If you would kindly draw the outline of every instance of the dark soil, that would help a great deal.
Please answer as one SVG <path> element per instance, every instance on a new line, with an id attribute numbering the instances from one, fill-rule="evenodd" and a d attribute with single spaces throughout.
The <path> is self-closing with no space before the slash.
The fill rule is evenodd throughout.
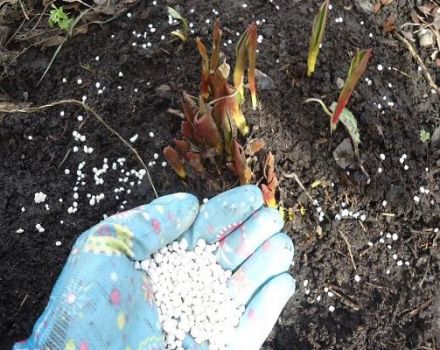
<path id="1" fill-rule="evenodd" d="M 245 113 L 253 129 L 252 136 L 264 138 L 275 156 L 280 180 L 280 198 L 285 207 L 306 210 L 304 215 L 299 214 L 285 226 L 296 245 L 295 264 L 292 269 L 298 287 L 263 349 L 438 349 L 440 328 L 439 260 L 436 227 L 440 227 L 440 153 L 419 141 L 420 129 L 434 130 L 438 123 L 439 99 L 431 91 L 410 55 L 393 36 L 382 34 L 380 26 L 389 13 L 398 13 L 398 25 L 408 21 L 408 14 L 415 1 L 395 1 L 378 15 L 367 16 L 350 7 L 350 2 L 334 1 L 316 75 L 310 79 L 305 78 L 307 48 L 311 24 L 317 5 L 314 1 L 251 1 L 245 10 L 239 2 L 229 0 L 208 2 L 194 1 L 181 2 L 181 11 L 194 25 L 195 33 L 186 45 L 168 41 L 170 29 L 163 6 L 142 2 L 132 10 L 132 17 L 123 16 L 107 25 L 92 27 L 86 35 L 72 38 L 63 48 L 42 84 L 36 86 L 53 53 L 53 48 L 43 52 L 31 48 L 8 72 L 8 78 L 0 82 L 7 99 L 39 105 L 65 98 L 78 98 L 87 95 L 87 102 L 125 138 L 140 134 L 134 145 L 147 163 L 173 140 L 180 126 L 178 118 L 166 111 L 170 108 L 178 109 L 181 90 L 197 94 L 200 62 L 193 40 L 197 34 L 207 42 L 216 9 L 221 15 L 225 39 L 237 40 L 236 31 L 242 32 L 250 20 L 264 20 L 260 32 L 265 38 L 259 47 L 258 68 L 275 80 L 273 89 L 260 92 L 261 107 L 256 113 L 247 107 Z M 106 173 L 104 185 L 94 185 L 92 167 L 102 167 L 104 157 L 112 164 L 119 157 L 128 158 L 124 169 L 141 168 L 128 149 L 93 118 L 77 107 L 65 105 L 34 114 L 15 114 L 0 118 L 0 224 L 2 243 L 0 247 L 0 349 L 9 349 L 14 342 L 28 336 L 36 319 L 45 307 L 52 287 L 77 236 L 104 216 L 151 201 L 155 197 L 146 178 L 129 193 L 116 194 L 113 189 L 121 186 L 119 170 Z M 307 97 L 321 97 L 328 103 L 337 99 L 336 78 L 345 78 L 351 56 L 355 49 L 373 47 L 373 57 L 365 76 L 372 80 L 371 87 L 363 79 L 348 106 L 358 119 L 362 137 L 361 158 L 372 183 L 358 168 L 341 170 L 335 162 L 331 153 L 347 135 L 342 126 L 331 136 L 327 118 L 318 106 L 302 104 Z M 169 167 L 161 168 L 162 156 L 150 170 L 159 195 L 188 190 L 204 199 L 236 185 L 229 174 L 216 174 L 206 180 L 192 178 L 186 182 L 179 180 Z M 79 185 L 78 213 L 69 215 L 78 164 L 84 160 L 85 186 Z M 72 153 L 74 129 L 87 136 L 86 144 L 94 148 L 93 154 Z M 282 173 L 295 172 L 327 217 L 320 223 L 318 210 L 294 179 L 284 177 Z M 147 36 L 153 47 L 145 49 L 139 47 L 146 40 L 134 38 L 133 31 L 144 33 L 151 22 L 158 30 Z M 352 217 L 339 220 L 333 219 L 343 208 L 366 215 L 365 221 Z M 48 195 L 49 212 L 42 204 L 34 204 L 34 194 L 40 190 Z M 91 207 L 86 193 L 96 194 L 105 193 L 105 200 Z M 107 88 L 102 95 L 97 95 L 97 81 Z M 234 46 L 229 44 L 223 51 L 231 58 Z M 408 170 L 398 161 L 406 153 Z M 164 93 L 157 89 L 165 83 L 172 89 Z M 430 190 L 429 194 L 419 194 L 420 185 Z M 46 232 L 38 233 L 35 224 L 41 224 Z M 397 240 L 387 237 L 387 233 L 399 235 Z M 77 121 L 77 115 L 85 115 L 84 122 Z M 325 291 L 326 287 L 335 294 L 331 298 Z M 416 195 L 420 197 L 419 205 L 412 199 Z M 356 273 L 362 278 L 358 283 L 354 278 Z M 353 257 L 353 263 L 348 250 L 349 243 Z M 343 23 L 334 22 L 341 15 Z M 440 71 L 430 66 L 434 75 Z"/>

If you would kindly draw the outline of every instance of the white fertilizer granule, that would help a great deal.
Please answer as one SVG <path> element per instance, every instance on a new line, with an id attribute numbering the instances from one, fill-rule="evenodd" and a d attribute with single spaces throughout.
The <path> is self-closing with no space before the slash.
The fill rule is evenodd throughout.
<path id="1" fill-rule="evenodd" d="M 34 200 L 36 204 L 37 202 L 37 204 L 45 202 L 47 195 L 42 192 L 38 192 L 34 194 Z"/>
<path id="2" fill-rule="evenodd" d="M 183 239 L 179 242 L 175 242 L 163 248 L 149 259 L 141 262 L 140 267 L 150 277 L 159 313 L 159 318 L 165 335 L 166 349 L 183 350 L 182 344 L 186 334 L 191 335 L 198 344 L 208 341 L 210 350 L 218 350 L 225 349 L 226 345 L 245 310 L 244 306 L 239 304 L 230 297 L 227 286 L 227 282 L 231 276 L 231 271 L 223 269 L 218 263 L 215 255 L 216 245 L 207 245 L 204 240 L 199 240 L 193 251 L 187 251 L 188 245 L 187 240 Z"/>

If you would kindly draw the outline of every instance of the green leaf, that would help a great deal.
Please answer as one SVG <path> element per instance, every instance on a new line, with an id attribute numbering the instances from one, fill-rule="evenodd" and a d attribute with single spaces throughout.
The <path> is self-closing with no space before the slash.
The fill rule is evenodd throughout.
<path id="1" fill-rule="evenodd" d="M 325 2 L 321 6 L 319 10 L 314 19 L 311 38 L 309 48 L 308 59 L 307 64 L 308 68 L 307 72 L 307 76 L 310 76 L 314 73 L 320 47 L 325 30 L 327 19 L 328 10 L 329 4 L 329 0 L 325 0 Z"/>
<path id="2" fill-rule="evenodd" d="M 356 156 L 359 156 L 359 144 L 361 143 L 360 134 L 355 116 L 353 115 L 351 111 L 344 107 L 341 114 L 339 119 L 346 128 L 352 140 Z M 330 105 L 330 110 L 334 112 L 338 103 L 334 102 Z"/>
<path id="3" fill-rule="evenodd" d="M 70 29 L 72 25 L 73 21 L 73 19 L 69 17 L 67 13 L 65 13 L 63 8 L 61 5 L 58 9 L 55 5 L 52 4 L 52 9 L 50 12 L 50 16 L 48 20 L 49 27 L 53 27 L 57 26 L 64 31 L 68 32 Z"/>
<path id="4" fill-rule="evenodd" d="M 176 10 L 171 7 L 167 6 L 169 7 L 167 7 L 168 13 L 171 17 L 180 21 L 185 20 Z"/>
<path id="5" fill-rule="evenodd" d="M 425 143 L 430 141 L 431 135 L 430 133 L 423 129 L 420 132 L 420 139 L 422 143 Z"/>

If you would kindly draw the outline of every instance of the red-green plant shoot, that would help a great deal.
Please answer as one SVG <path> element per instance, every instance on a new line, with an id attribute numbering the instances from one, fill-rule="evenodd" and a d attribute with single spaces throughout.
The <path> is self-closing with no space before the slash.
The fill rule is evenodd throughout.
<path id="1" fill-rule="evenodd" d="M 256 24 L 251 24 L 244 33 L 239 40 L 236 47 L 236 61 L 234 69 L 234 86 L 238 93 L 239 104 L 241 104 L 244 99 L 244 73 L 246 66 L 246 62 L 248 62 L 248 66 L 247 70 L 248 76 L 248 85 L 251 96 L 253 109 L 256 109 L 257 105 L 256 84 L 255 74 L 256 64 L 257 34 L 257 28 Z"/>
<path id="2" fill-rule="evenodd" d="M 325 2 L 321 6 L 319 10 L 314 19 L 311 38 L 309 48 L 307 64 L 307 76 L 310 77 L 314 73 L 319 53 L 320 47 L 325 30 L 329 5 L 329 0 L 325 0 Z"/>
<path id="3" fill-rule="evenodd" d="M 164 150 L 164 155 L 170 165 L 177 174 L 179 177 L 184 178 L 186 177 L 186 172 L 185 170 L 182 162 L 179 155 L 173 147 L 169 146 L 166 146 Z"/>
<path id="4" fill-rule="evenodd" d="M 261 189 L 263 194 L 264 201 L 268 207 L 275 208 L 278 206 L 276 199 L 276 191 L 278 187 L 278 182 L 277 177 L 275 171 L 274 158 L 273 153 L 269 152 L 266 157 L 264 167 L 264 177 L 266 183 L 261 185 Z"/>
<path id="5" fill-rule="evenodd" d="M 196 38 L 196 46 L 201 56 L 202 66 L 200 93 L 197 98 L 183 92 L 182 105 L 184 116 L 181 126 L 181 139 L 175 139 L 175 149 L 171 147 L 165 148 L 164 154 L 169 163 L 182 179 L 187 175 L 183 164 L 187 164 L 197 173 L 205 173 L 204 161 L 209 160 L 212 164 L 216 164 L 225 157 L 227 165 L 238 177 L 241 184 L 249 183 L 253 177 L 242 147 L 237 140 L 238 132 L 244 136 L 248 133 L 249 128 L 240 107 L 242 101 L 240 92 L 243 87 L 243 76 L 240 80 L 240 84 L 237 88 L 228 83 L 230 68 L 226 61 L 221 59 L 221 43 L 222 33 L 219 19 L 214 23 L 212 48 L 210 55 L 200 38 Z M 249 62 L 248 71 L 248 83 L 253 102 L 256 101 L 255 68 L 256 60 L 256 26 L 251 24 L 237 47 L 237 72 L 242 68 L 243 73 L 247 62 Z"/>
<path id="6" fill-rule="evenodd" d="M 372 50 L 368 49 L 369 50 L 358 50 L 354 58 L 352 59 L 345 84 L 339 96 L 336 108 L 335 109 L 331 118 L 331 130 L 334 131 L 335 130 L 340 117 L 350 98 L 359 80 L 365 71 L 367 67 L 369 59 L 370 59 Z"/>

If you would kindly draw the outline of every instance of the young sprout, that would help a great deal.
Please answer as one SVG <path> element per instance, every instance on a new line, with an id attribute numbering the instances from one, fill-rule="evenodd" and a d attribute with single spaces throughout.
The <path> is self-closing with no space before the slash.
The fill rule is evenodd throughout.
<path id="1" fill-rule="evenodd" d="M 246 157 L 243 149 L 241 145 L 234 139 L 233 148 L 234 170 L 239 178 L 241 186 L 242 185 L 250 183 L 252 177 L 252 173 L 247 163 Z"/>
<path id="2" fill-rule="evenodd" d="M 202 59 L 202 67 L 201 90 L 201 96 L 205 99 L 209 97 L 209 88 L 210 74 L 209 59 L 208 57 L 206 48 L 200 38 L 196 38 L 196 45 Z"/>
<path id="3" fill-rule="evenodd" d="M 188 40 L 189 34 L 189 28 L 187 19 L 182 16 L 174 9 L 170 7 L 167 7 L 168 13 L 168 15 L 177 20 L 181 23 L 181 29 L 177 30 L 171 32 L 172 35 L 176 36 L 181 39 L 182 42 L 186 42 Z"/>
<path id="4" fill-rule="evenodd" d="M 340 117 L 350 98 L 354 90 L 357 83 L 366 69 L 369 59 L 370 59 L 372 50 L 368 49 L 369 50 L 358 50 L 354 58 L 353 58 L 349 69 L 347 78 L 344 86 L 339 96 L 337 104 L 331 119 L 331 130 L 334 131 L 335 130 Z"/>
<path id="5" fill-rule="evenodd" d="M 264 167 L 264 172 L 265 184 L 261 184 L 261 189 L 263 194 L 263 198 L 266 205 L 271 208 L 277 208 L 276 193 L 278 186 L 278 182 L 275 170 L 274 162 L 274 158 L 273 153 L 269 152 L 266 157 Z"/>
<path id="6" fill-rule="evenodd" d="M 430 141 L 431 136 L 430 132 L 425 131 L 427 130 L 422 129 L 420 132 L 419 137 L 420 137 L 420 141 L 425 144 L 426 143 Z"/>
<path id="7" fill-rule="evenodd" d="M 319 10 L 314 19 L 311 38 L 309 48 L 307 64 L 307 76 L 310 77 L 314 73 L 319 53 L 320 47 L 325 30 L 329 5 L 329 0 L 325 0 L 325 2 L 321 6 Z"/>
<path id="8" fill-rule="evenodd" d="M 72 17 L 71 19 L 68 14 L 64 12 L 63 6 L 57 7 L 53 4 L 52 5 L 52 10 L 50 11 L 50 15 L 48 21 L 49 26 L 52 27 L 58 26 L 60 29 L 67 32 L 71 28 L 73 21 Z"/>
<path id="9" fill-rule="evenodd" d="M 183 163 L 179 155 L 176 151 L 175 149 L 170 146 L 165 147 L 165 148 L 163 152 L 166 159 L 175 172 L 177 173 L 179 177 L 184 178 L 186 177 L 186 171 L 185 171 Z"/>
<path id="10" fill-rule="evenodd" d="M 241 109 L 239 96 L 240 91 L 228 83 L 230 72 L 230 67 L 220 55 L 222 33 L 220 21 L 216 20 L 213 30 L 213 40 L 210 55 L 201 40 L 196 37 L 196 45 L 202 60 L 202 69 L 200 91 L 198 98 L 183 92 L 182 107 L 184 116 L 181 126 L 181 139 L 175 139 L 175 148 L 169 146 L 164 149 L 165 156 L 172 167 L 182 178 L 186 176 L 184 165 L 190 165 L 196 172 L 204 174 L 206 171 L 203 163 L 207 158 L 214 166 L 220 160 L 226 160 L 226 164 L 239 178 L 242 184 L 249 183 L 252 178 L 252 173 L 247 163 L 245 152 L 237 140 L 238 132 L 244 136 L 250 131 Z M 256 25 L 250 25 L 242 38 L 243 43 L 238 50 L 241 56 L 236 60 L 244 64 L 238 66 L 243 74 L 247 62 L 248 84 L 251 92 L 253 104 L 256 104 L 255 64 L 257 39 L 256 34 Z M 241 76 L 239 89 L 243 89 L 243 75 Z"/>
<path id="11" fill-rule="evenodd" d="M 187 152 L 184 156 L 185 159 L 188 163 L 195 171 L 199 173 L 203 173 L 205 170 L 204 166 L 203 166 L 200 154 L 196 153 L 189 151 L 191 152 Z"/>
<path id="12" fill-rule="evenodd" d="M 250 25 L 238 41 L 236 48 L 236 60 L 233 77 L 235 89 L 238 91 L 238 100 L 240 105 L 244 100 L 244 85 L 243 80 L 247 61 L 248 65 L 247 71 L 248 75 L 248 85 L 251 95 L 253 109 L 255 110 L 257 106 L 256 83 L 255 77 L 256 63 L 257 37 L 257 27 L 254 23 Z"/>

